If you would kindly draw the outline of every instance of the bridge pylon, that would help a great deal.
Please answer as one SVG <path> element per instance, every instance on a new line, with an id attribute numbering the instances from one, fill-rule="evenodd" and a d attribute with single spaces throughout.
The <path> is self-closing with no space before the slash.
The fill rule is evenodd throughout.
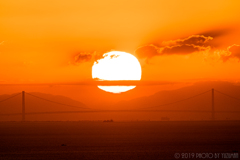
<path id="1" fill-rule="evenodd" d="M 215 113 L 214 100 L 214 87 L 212 90 L 212 120 L 215 120 Z"/>
<path id="2" fill-rule="evenodd" d="M 25 119 L 25 91 L 22 91 L 22 120 L 24 123 Z"/>

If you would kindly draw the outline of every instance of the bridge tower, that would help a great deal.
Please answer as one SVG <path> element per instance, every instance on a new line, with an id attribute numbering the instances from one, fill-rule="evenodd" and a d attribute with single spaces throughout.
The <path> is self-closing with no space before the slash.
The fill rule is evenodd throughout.
<path id="1" fill-rule="evenodd" d="M 212 120 L 215 120 L 215 114 L 214 101 L 214 87 L 212 90 Z"/>
<path id="2" fill-rule="evenodd" d="M 25 91 L 22 91 L 22 121 L 25 121 Z"/>

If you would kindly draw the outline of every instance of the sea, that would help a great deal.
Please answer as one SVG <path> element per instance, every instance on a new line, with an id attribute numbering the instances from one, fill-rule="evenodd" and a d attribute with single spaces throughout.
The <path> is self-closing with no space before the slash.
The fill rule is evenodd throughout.
<path id="1" fill-rule="evenodd" d="M 6 160 L 13 159 L 37 159 L 41 160 L 45 159 L 54 160 L 66 159 L 95 160 L 156 160 L 161 159 L 165 160 L 172 159 L 226 159 L 239 159 L 240 141 L 240 121 L 121 121 L 117 122 L 87 121 L 58 121 L 44 122 L 37 121 L 33 122 L 0 122 L 0 159 Z"/>

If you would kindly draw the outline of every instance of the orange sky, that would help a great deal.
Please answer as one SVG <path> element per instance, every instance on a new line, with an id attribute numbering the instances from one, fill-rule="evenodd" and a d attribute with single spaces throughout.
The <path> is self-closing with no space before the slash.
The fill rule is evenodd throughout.
<path id="1" fill-rule="evenodd" d="M 19 1 L 11 0 L 6 1 L 0 0 L 0 84 L 36 83 L 57 83 L 61 82 L 66 83 L 78 82 L 91 80 L 91 67 L 96 56 L 110 50 L 116 50 L 128 52 L 136 56 L 139 60 L 142 66 L 142 81 L 163 81 L 186 82 L 200 80 L 218 80 L 239 81 L 240 59 L 240 37 L 239 0 L 225 1 L 214 0 L 184 1 L 172 0 L 168 1 L 158 0 L 134 0 L 130 1 L 124 0 L 101 0 L 85 1 L 74 0 L 70 1 L 60 0 L 49 1 L 45 0 L 40 1 L 24 0 Z M 89 55 L 90 59 L 84 59 L 84 55 Z"/>

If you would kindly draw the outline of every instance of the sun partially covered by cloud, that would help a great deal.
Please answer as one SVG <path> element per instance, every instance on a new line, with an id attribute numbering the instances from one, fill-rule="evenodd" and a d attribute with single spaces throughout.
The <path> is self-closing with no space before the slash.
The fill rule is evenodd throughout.
<path id="1" fill-rule="evenodd" d="M 232 59 L 238 59 L 240 62 L 240 45 L 235 44 L 230 46 L 226 48 L 217 48 L 211 44 L 214 38 L 210 36 L 198 35 L 192 35 L 185 38 L 173 40 L 165 41 L 158 43 L 152 44 L 148 44 L 141 46 L 135 50 L 136 56 L 140 59 L 145 59 L 148 64 L 149 60 L 154 57 L 159 56 L 182 55 L 190 55 L 194 53 L 199 54 L 203 56 L 203 60 L 211 64 L 218 62 L 226 62 Z M 84 52 L 79 52 L 72 57 L 70 64 L 77 65 L 85 62 L 89 62 L 93 63 L 94 62 L 98 63 L 98 60 L 104 58 L 104 53 L 106 53 L 110 50 L 106 51 L 102 51 Z M 116 58 L 113 54 L 110 58 Z"/>

